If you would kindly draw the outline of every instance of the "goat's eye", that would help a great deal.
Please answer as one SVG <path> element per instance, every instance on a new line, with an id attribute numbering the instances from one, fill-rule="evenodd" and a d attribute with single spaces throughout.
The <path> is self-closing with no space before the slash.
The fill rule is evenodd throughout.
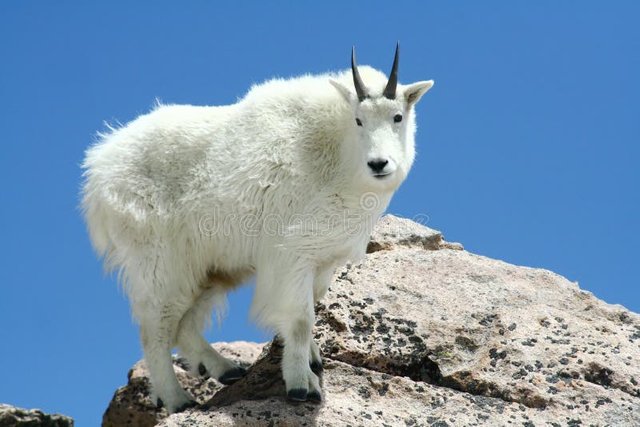
<path id="1" fill-rule="evenodd" d="M 403 118 L 404 117 L 400 114 L 396 114 L 394 117 L 394 122 L 397 123 L 401 122 Z"/>
<path id="2" fill-rule="evenodd" d="M 362 126 L 362 123 L 360 119 L 358 118 L 355 119 L 355 120 L 358 126 Z"/>

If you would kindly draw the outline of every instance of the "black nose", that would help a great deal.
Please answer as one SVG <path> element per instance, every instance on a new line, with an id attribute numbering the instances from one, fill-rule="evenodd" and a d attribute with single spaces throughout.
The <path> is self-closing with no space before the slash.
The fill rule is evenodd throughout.
<path id="1" fill-rule="evenodd" d="M 374 173 L 381 173 L 385 167 L 388 163 L 388 160 L 379 159 L 375 159 L 375 160 L 370 161 L 369 160 L 368 165 Z"/>

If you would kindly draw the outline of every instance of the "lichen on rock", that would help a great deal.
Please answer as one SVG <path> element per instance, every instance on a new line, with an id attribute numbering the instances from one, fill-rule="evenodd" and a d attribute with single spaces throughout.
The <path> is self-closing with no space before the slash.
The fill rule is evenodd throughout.
<path id="1" fill-rule="evenodd" d="M 73 427 L 74 423 L 73 419 L 64 415 L 56 414 L 48 414 L 38 409 L 26 409 L 0 403 L 0 427 Z"/>

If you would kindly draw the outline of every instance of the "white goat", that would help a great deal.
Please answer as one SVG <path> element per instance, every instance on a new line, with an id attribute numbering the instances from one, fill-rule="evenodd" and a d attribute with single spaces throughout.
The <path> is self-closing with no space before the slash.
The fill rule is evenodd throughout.
<path id="1" fill-rule="evenodd" d="M 243 376 L 245 371 L 216 352 L 201 335 L 214 307 L 225 304 L 225 293 L 256 273 L 256 288 L 251 315 L 262 325 L 278 332 L 285 344 L 281 368 L 290 401 L 321 401 L 318 371 L 322 368 L 320 353 L 312 338 L 314 303 L 324 296 L 336 267 L 364 255 L 372 227 L 407 174 L 414 160 L 415 104 L 434 82 L 424 81 L 404 86 L 397 83 L 398 47 L 390 77 L 369 67 L 358 68 L 352 51 L 352 69 L 337 73 L 270 81 L 252 88 L 244 98 L 234 105 L 209 107 L 182 105 L 159 106 L 120 129 L 114 129 L 86 152 L 83 206 L 92 243 L 109 269 L 116 269 L 131 302 L 133 313 L 140 325 L 141 339 L 155 397 L 172 413 L 194 405 L 193 398 L 180 387 L 172 368 L 171 349 L 177 345 L 195 373 L 208 374 L 227 385 Z"/>

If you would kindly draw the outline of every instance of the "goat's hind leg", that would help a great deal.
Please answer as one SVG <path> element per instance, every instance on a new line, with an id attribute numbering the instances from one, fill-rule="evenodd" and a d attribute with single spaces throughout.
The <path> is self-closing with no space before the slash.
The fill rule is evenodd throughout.
<path id="1" fill-rule="evenodd" d="M 145 362 L 149 371 L 153 392 L 158 406 L 164 406 L 170 413 L 179 412 L 196 405 L 194 400 L 178 383 L 173 366 L 171 352 L 182 313 L 177 307 L 181 307 L 173 303 L 161 305 L 157 310 L 150 310 L 139 318 L 142 342 L 144 351 Z"/>
<path id="2" fill-rule="evenodd" d="M 177 342 L 182 356 L 186 358 L 192 372 L 204 376 L 211 376 L 223 384 L 227 385 L 232 383 L 246 375 L 246 370 L 221 355 L 203 338 L 202 333 L 214 306 L 223 304 L 225 297 L 224 293 L 211 289 L 207 289 L 199 296 L 194 304 L 185 314 L 180 322 L 178 331 Z"/>
<path id="3" fill-rule="evenodd" d="M 329 287 L 336 268 L 336 262 L 331 262 L 316 268 L 315 275 L 313 282 L 313 300 L 314 306 L 324 297 Z M 311 337 L 309 352 L 311 370 L 317 375 L 320 375 L 323 370 L 323 364 L 320 349 L 313 339 Z"/>
<path id="4" fill-rule="evenodd" d="M 317 375 L 321 374 L 323 370 L 323 366 L 322 359 L 319 348 L 315 341 L 311 337 L 310 344 L 310 350 L 309 348 L 310 353 L 309 358 L 310 356 L 310 367 L 312 371 Z"/>

